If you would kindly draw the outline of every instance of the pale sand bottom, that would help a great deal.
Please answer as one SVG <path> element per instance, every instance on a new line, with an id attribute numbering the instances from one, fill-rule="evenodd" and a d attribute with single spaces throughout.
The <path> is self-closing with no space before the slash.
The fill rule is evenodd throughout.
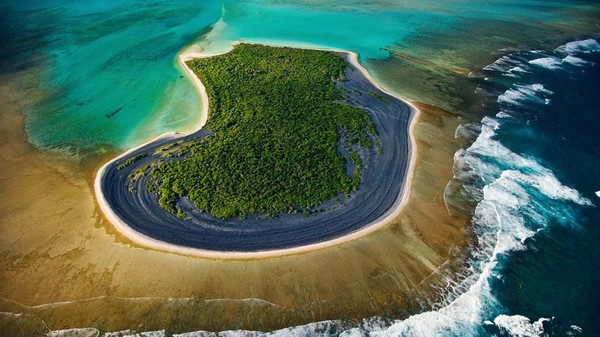
<path id="1" fill-rule="evenodd" d="M 428 275 L 446 260 L 450 246 L 461 243 L 463 219 L 449 219 L 442 200 L 442 192 L 451 175 L 452 156 L 456 148 L 453 137 L 457 122 L 454 118 L 424 107 L 415 130 L 418 154 L 411 196 L 404 212 L 391 225 L 360 239 L 334 247 L 299 255 L 260 260 L 238 261 L 207 260 L 164 253 L 132 246 L 103 217 L 94 203 L 92 185 L 95 172 L 110 155 L 81 165 L 54 159 L 33 149 L 24 136 L 19 101 L 36 93 L 17 87 L 16 78 L 1 79 L 0 146 L 0 296 L 0 311 L 29 313 L 41 318 L 50 329 L 93 326 L 108 331 L 127 329 L 148 330 L 167 328 L 171 332 L 199 330 L 250 329 L 268 330 L 327 319 L 368 317 L 405 309 L 413 303 L 411 294 Z"/>

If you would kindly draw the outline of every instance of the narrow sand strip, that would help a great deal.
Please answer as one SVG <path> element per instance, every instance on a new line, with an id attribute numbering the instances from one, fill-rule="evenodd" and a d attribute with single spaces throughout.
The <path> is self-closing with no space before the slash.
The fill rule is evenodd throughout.
<path id="1" fill-rule="evenodd" d="M 102 211 L 115 228 L 130 240 L 141 246 L 173 253 L 198 257 L 216 259 L 250 259 L 265 258 L 302 253 L 334 246 L 362 237 L 379 229 L 391 223 L 391 221 L 400 215 L 409 198 L 416 156 L 416 141 L 414 135 L 414 127 L 420 112 L 413 104 L 381 87 L 358 61 L 358 54 L 353 52 L 327 48 L 310 48 L 312 49 L 336 52 L 350 55 L 349 59 L 352 66 L 359 70 L 365 78 L 381 91 L 394 97 L 408 105 L 412 111 L 409 132 L 410 142 L 410 161 L 405 179 L 404 187 L 400 193 L 393 207 L 389 210 L 379 219 L 367 225 L 358 231 L 330 240 L 313 244 L 290 248 L 252 252 L 234 252 L 206 250 L 181 246 L 157 240 L 134 230 L 116 215 L 106 200 L 101 187 L 101 183 L 107 167 L 112 163 L 140 148 L 157 140 L 169 138 L 177 139 L 188 135 L 174 132 L 169 132 L 129 150 L 102 166 L 98 172 L 94 184 L 96 198 Z M 186 65 L 185 61 L 195 58 L 204 58 L 227 53 L 236 45 L 244 42 L 236 41 L 229 50 L 219 53 L 210 54 L 206 53 L 189 53 L 183 52 L 178 58 L 178 62 L 194 84 L 201 98 L 202 103 L 201 118 L 196 130 L 191 131 L 188 134 L 198 131 L 205 125 L 208 118 L 208 98 L 205 87 L 191 69 Z"/>

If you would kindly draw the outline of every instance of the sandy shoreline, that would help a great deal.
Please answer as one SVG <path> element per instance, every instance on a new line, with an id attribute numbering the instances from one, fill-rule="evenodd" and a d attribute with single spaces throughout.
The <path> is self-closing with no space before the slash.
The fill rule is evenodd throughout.
<path id="1" fill-rule="evenodd" d="M 365 78 L 381 91 L 396 98 L 406 104 L 412 110 L 410 124 L 408 132 L 410 140 L 410 161 L 405 179 L 405 184 L 393 207 L 389 210 L 379 219 L 357 231 L 334 239 L 313 244 L 289 248 L 251 252 L 234 252 L 206 250 L 176 245 L 158 240 L 138 232 L 129 226 L 117 216 L 108 203 L 101 188 L 101 183 L 107 167 L 114 162 L 136 150 L 160 139 L 179 138 L 200 130 L 205 125 L 208 118 L 208 97 L 204 86 L 199 79 L 185 63 L 188 59 L 211 57 L 229 52 L 235 45 L 242 42 L 235 42 L 229 49 L 221 53 L 212 54 L 184 52 L 177 57 L 178 64 L 182 67 L 186 74 L 194 84 L 200 96 L 202 104 L 201 117 L 196 129 L 186 134 L 180 134 L 173 132 L 165 133 L 147 142 L 127 151 L 103 165 L 96 175 L 94 182 L 94 188 L 97 201 L 104 214 L 117 230 L 130 240 L 144 247 L 150 248 L 177 254 L 214 259 L 250 259 L 267 258 L 302 253 L 334 246 L 357 239 L 380 229 L 391 223 L 394 219 L 398 217 L 408 202 L 416 158 L 416 142 L 414 134 L 414 127 L 420 112 L 414 105 L 402 98 L 382 88 L 358 61 L 358 54 L 349 51 L 324 48 L 310 48 L 312 49 L 329 51 L 348 54 L 351 65 L 360 71 Z"/>

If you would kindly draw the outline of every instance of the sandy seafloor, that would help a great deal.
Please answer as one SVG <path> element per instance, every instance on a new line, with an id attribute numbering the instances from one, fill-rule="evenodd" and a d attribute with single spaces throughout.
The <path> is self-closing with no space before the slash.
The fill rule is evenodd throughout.
<path id="1" fill-rule="evenodd" d="M 110 146 L 92 145 L 104 149 L 80 160 L 61 156 L 51 149 L 39 150 L 32 146 L 24 129 L 24 117 L 37 101 L 55 93 L 37 85 L 38 78 L 44 78 L 50 60 L 46 57 L 32 58 L 24 69 L 11 69 L 0 76 L 0 272 L 0 335 L 32 335 L 58 329 L 92 327 L 104 332 L 131 329 L 146 331 L 166 329 L 170 333 L 204 330 L 216 331 L 233 329 L 270 330 L 330 319 L 360 319 L 374 316 L 401 319 L 425 310 L 441 296 L 440 278 L 463 267 L 463 248 L 473 239 L 467 225 L 471 208 L 460 200 L 451 200 L 452 217 L 444 201 L 444 191 L 453 175 L 454 154 L 463 144 L 454 137 L 457 127 L 466 121 L 479 120 L 477 101 L 472 94 L 475 88 L 468 80 L 468 72 L 481 68 L 509 51 L 503 48 L 553 48 L 580 35 L 597 31 L 597 16 L 585 17 L 579 14 L 588 10 L 576 7 L 557 10 L 566 19 L 516 22 L 488 21 L 489 28 L 475 22 L 443 34 L 428 26 L 387 49 L 391 59 L 365 59 L 366 66 L 384 86 L 416 103 L 422 112 L 416 125 L 417 159 L 409 202 L 404 211 L 392 224 L 363 238 L 334 247 L 299 255 L 248 261 L 211 260 L 164 253 L 137 246 L 119 234 L 103 216 L 94 199 L 93 180 L 101 165 L 121 152 Z M 125 142 L 131 143 L 147 130 L 143 128 Z M 302 44 L 296 36 L 292 45 Z M 494 28 L 495 35 L 484 34 Z"/>
<path id="2" fill-rule="evenodd" d="M 449 218 L 440 197 L 433 197 L 425 191 L 412 194 L 405 213 L 391 226 L 366 237 L 336 247 L 300 255 L 252 261 L 229 261 L 207 260 L 157 252 L 132 245 L 112 228 L 97 207 L 93 198 L 92 181 L 102 161 L 79 166 L 40 153 L 27 144 L 19 126 L 23 122 L 14 100 L 23 93 L 14 81 L 3 82 L 2 92 L 12 110 L 2 115 L 2 166 L 8 168 L 2 172 L 2 247 L 12 247 L 2 254 L 2 265 L 8 266 L 2 274 L 2 296 L 1 311 L 30 313 L 42 319 L 52 328 L 94 326 L 116 331 L 127 328 L 150 330 L 167 328 L 176 331 L 190 331 L 195 329 L 218 330 L 226 327 L 265 330 L 338 317 L 341 310 L 346 318 L 360 318 L 403 309 L 407 294 L 446 259 L 449 246 L 460 242 L 461 220 Z M 414 181 L 428 181 L 433 191 L 443 187 L 451 176 L 452 142 L 431 143 L 432 136 L 444 131 L 453 133 L 457 124 L 437 110 L 422 108 L 422 117 L 415 130 L 418 143 L 431 150 L 418 155 Z M 16 223 L 32 224 L 28 226 L 12 226 Z M 392 299 L 389 290 L 395 290 Z"/>

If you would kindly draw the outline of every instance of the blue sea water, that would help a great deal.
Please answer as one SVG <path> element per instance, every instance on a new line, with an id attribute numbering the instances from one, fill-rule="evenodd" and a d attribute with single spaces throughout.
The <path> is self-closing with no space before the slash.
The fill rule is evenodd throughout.
<path id="1" fill-rule="evenodd" d="M 487 102 L 486 115 L 480 123 L 462 126 L 456 134 L 471 139 L 473 144 L 455 154 L 455 177 L 476 202 L 472 227 L 479 241 L 472 248 L 472 257 L 462 282 L 452 288 L 448 304 L 438 310 L 415 315 L 390 327 L 383 335 L 447 336 L 474 335 L 556 336 L 579 335 L 593 336 L 599 334 L 600 292 L 598 287 L 600 264 L 600 227 L 600 197 L 595 192 L 600 189 L 600 128 L 597 121 L 600 101 L 600 43 L 595 38 L 567 43 L 553 51 L 526 50 L 505 55 L 479 72 L 470 74 L 479 85 L 477 91 Z"/>
<path id="2" fill-rule="evenodd" d="M 505 52 L 496 62 L 470 74 L 470 82 L 478 88 L 475 93 L 485 104 L 481 121 L 461 126 L 456 133 L 470 144 L 455 154 L 455 179 L 474 204 L 472 229 L 478 240 L 471 248 L 469 263 L 458 283 L 453 279 L 433 311 L 427 311 L 393 323 L 347 330 L 344 335 L 420 336 L 507 335 L 528 336 L 599 335 L 600 285 L 600 195 L 600 124 L 598 120 L 600 101 L 600 47 L 597 39 L 582 39 L 550 50 L 519 49 Z M 443 33 L 486 20 L 514 24 L 529 20 L 549 32 L 564 24 L 569 10 L 592 5 L 584 1 L 421 1 L 417 2 L 313 1 L 153 1 L 118 1 L 34 1 L 2 4 L 2 72 L 39 65 L 43 67 L 38 86 L 47 96 L 41 103 L 29 108 L 25 127 L 32 143 L 42 149 L 82 157 L 112 149 L 126 149 L 170 129 L 183 130 L 198 119 L 199 103 L 195 91 L 175 63 L 175 56 L 187 45 L 196 41 L 199 47 L 215 51 L 227 48 L 232 41 L 242 40 L 299 46 L 318 46 L 349 49 L 360 53 L 362 61 L 389 58 L 389 46 L 397 44 L 420 51 L 422 59 L 443 59 L 445 50 L 475 48 L 467 42 L 453 47 L 440 45 L 435 51 L 419 49 L 417 35 Z M 311 332 L 322 322 L 281 330 L 279 334 Z M 377 74 L 377 63 L 368 63 L 370 70 Z M 495 45 L 503 43 L 504 35 L 495 37 Z"/>

